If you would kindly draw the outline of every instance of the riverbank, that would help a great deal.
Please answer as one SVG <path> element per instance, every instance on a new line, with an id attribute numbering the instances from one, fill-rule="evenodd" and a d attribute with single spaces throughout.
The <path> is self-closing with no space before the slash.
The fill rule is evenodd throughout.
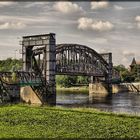
<path id="1" fill-rule="evenodd" d="M 89 86 L 74 86 L 66 88 L 67 87 L 61 87 L 60 85 L 56 85 L 56 90 L 59 91 L 72 91 L 77 92 L 75 91 L 79 92 L 83 92 L 88 93 L 89 89 Z"/>
<path id="2" fill-rule="evenodd" d="M 36 107 L 25 105 L 8 105 L 6 106 L 1 106 L 0 109 L 0 138 L 59 138 L 114 138 L 140 138 L 140 117 L 136 116 L 122 115 L 98 111 L 100 110 L 90 109 L 81 108 L 75 109 L 70 109 L 54 107 Z"/>

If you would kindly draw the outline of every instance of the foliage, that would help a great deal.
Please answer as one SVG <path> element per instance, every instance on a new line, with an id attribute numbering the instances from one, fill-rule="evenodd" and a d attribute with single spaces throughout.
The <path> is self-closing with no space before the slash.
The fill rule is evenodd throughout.
<path id="1" fill-rule="evenodd" d="M 89 83 L 89 79 L 88 76 L 77 76 L 77 83 L 82 84 L 88 84 Z"/>
<path id="2" fill-rule="evenodd" d="M 135 77 L 132 72 L 131 72 L 126 68 L 125 67 L 125 66 L 121 64 L 122 65 L 114 66 L 114 70 L 115 68 L 120 74 L 122 83 L 123 82 L 133 82 L 135 79 Z"/>
<path id="3" fill-rule="evenodd" d="M 76 76 L 62 75 L 57 75 L 56 78 L 56 83 L 62 87 L 70 87 L 76 84 L 87 84 L 88 82 L 88 77 L 86 76 Z"/>
<path id="4" fill-rule="evenodd" d="M 91 110 L 85 109 L 66 109 L 50 107 L 32 107 L 20 105 L 14 105 L 12 106 L 6 106 L 0 107 L 0 138 L 106 138 L 104 139 L 113 138 L 126 138 L 124 139 L 132 138 L 130 139 L 135 138 L 139 139 L 140 137 L 140 117 L 131 116 L 123 115 L 117 115 L 110 113 L 101 112 L 96 110 L 90 109 Z"/>
<path id="5" fill-rule="evenodd" d="M 122 72 L 121 71 L 121 75 L 123 82 L 134 82 L 135 78 L 132 73 L 127 70 Z"/>
<path id="6" fill-rule="evenodd" d="M 132 73 L 132 77 L 133 76 L 135 81 L 138 82 L 140 81 L 140 66 L 138 65 L 134 65 L 134 66 L 131 73 Z"/>
<path id="7" fill-rule="evenodd" d="M 114 70 L 115 69 L 120 72 L 121 71 L 126 71 L 127 70 L 124 65 L 120 64 L 121 65 L 114 66 Z"/>
<path id="8" fill-rule="evenodd" d="M 62 75 L 57 75 L 56 78 L 56 83 L 62 86 L 63 87 L 69 87 L 74 84 L 76 84 L 76 80 L 77 80 L 76 76 Z"/>
<path id="9" fill-rule="evenodd" d="M 22 68 L 22 60 L 15 59 L 9 58 L 5 59 L 7 60 L 0 60 L 0 71 L 11 71 L 18 70 Z"/>

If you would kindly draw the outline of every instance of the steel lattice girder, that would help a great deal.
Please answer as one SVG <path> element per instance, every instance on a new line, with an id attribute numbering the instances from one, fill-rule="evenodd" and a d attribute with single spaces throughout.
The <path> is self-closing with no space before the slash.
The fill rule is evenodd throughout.
<path id="1" fill-rule="evenodd" d="M 57 68 L 56 72 L 60 74 L 62 73 L 67 74 L 73 73 L 74 74 L 79 74 L 77 73 L 84 75 L 93 75 L 98 77 L 99 76 L 106 76 L 104 75 L 108 73 L 108 64 L 102 57 L 102 56 L 92 49 L 86 46 L 77 44 L 58 44 L 56 48 L 56 68 Z M 83 66 L 85 67 L 81 70 L 83 71 L 77 71 L 73 68 L 75 68 L 78 66 L 82 68 Z M 73 64 L 70 65 L 70 61 L 74 61 Z M 77 54 L 78 56 L 80 58 L 77 58 Z M 63 62 L 66 61 L 67 61 L 67 63 Z M 66 59 L 68 60 L 65 60 Z M 96 71 L 93 71 L 94 70 Z"/>

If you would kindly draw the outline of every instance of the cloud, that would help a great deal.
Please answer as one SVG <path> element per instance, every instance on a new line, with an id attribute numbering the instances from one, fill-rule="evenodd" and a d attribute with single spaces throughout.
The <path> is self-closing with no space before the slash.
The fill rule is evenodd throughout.
<path id="1" fill-rule="evenodd" d="M 78 29 L 84 30 L 91 29 L 97 31 L 107 31 L 113 29 L 114 26 L 111 22 L 107 21 L 103 21 L 99 20 L 101 21 L 96 21 L 91 18 L 83 17 L 79 19 L 78 20 Z"/>
<path id="2" fill-rule="evenodd" d="M 138 28 L 140 29 L 140 16 L 136 16 L 135 19 L 136 23 Z"/>
<path id="3" fill-rule="evenodd" d="M 26 25 L 24 23 L 20 22 L 6 22 L 1 24 L 0 25 L 0 30 L 11 29 L 21 29 L 26 27 Z"/>
<path id="4" fill-rule="evenodd" d="M 83 11 L 82 7 L 81 7 L 78 5 L 74 3 L 70 2 L 56 2 L 53 6 L 53 7 L 55 10 L 60 12 L 66 14 L 72 13 L 79 12 Z"/>
<path id="5" fill-rule="evenodd" d="M 136 16 L 135 19 L 137 22 L 140 22 L 140 16 Z"/>
<path id="6" fill-rule="evenodd" d="M 40 6 L 44 6 L 50 3 L 48 2 L 28 2 L 30 3 L 25 3 L 27 4 L 23 7 L 25 8 L 37 7 L 36 6 L 38 7 Z"/>
<path id="7" fill-rule="evenodd" d="M 126 57 L 134 57 L 135 55 L 135 53 L 130 51 L 123 51 L 123 55 Z"/>
<path id="8" fill-rule="evenodd" d="M 105 1 L 102 1 L 98 2 L 91 2 L 91 9 L 95 10 L 98 9 L 103 9 L 108 7 L 109 6 L 109 2 Z"/>
<path id="9" fill-rule="evenodd" d="M 8 2 L 2 1 L 0 3 L 0 7 L 9 6 L 10 6 L 16 3 L 17 2 L 13 2 L 7 1 Z"/>
<path id="10" fill-rule="evenodd" d="M 115 10 L 123 10 L 124 8 L 123 7 L 118 5 L 114 5 Z"/>

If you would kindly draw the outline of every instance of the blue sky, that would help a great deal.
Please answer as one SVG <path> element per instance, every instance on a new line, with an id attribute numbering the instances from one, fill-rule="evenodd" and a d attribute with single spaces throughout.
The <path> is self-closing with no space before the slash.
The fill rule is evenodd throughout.
<path id="1" fill-rule="evenodd" d="M 15 57 L 15 53 L 17 58 L 22 56 L 18 53 L 21 48 L 19 41 L 21 40 L 22 36 L 36 34 L 43 34 L 52 32 L 56 34 L 56 43 L 73 43 L 82 44 L 90 47 L 100 53 L 107 52 L 112 52 L 113 56 L 113 61 L 114 65 L 123 64 L 128 67 L 133 57 L 140 62 L 140 2 L 137 1 L 133 2 L 118 2 L 120 1 L 112 2 L 103 1 L 101 2 L 81 2 L 74 1 L 72 2 L 67 2 L 63 1 L 57 2 L 21 2 L 4 1 L 0 3 L 0 59 L 4 59 L 8 57 Z"/>

